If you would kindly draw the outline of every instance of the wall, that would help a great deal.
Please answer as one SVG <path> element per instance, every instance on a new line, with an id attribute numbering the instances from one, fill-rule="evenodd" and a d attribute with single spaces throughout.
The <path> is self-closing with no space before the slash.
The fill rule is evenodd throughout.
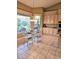
<path id="1" fill-rule="evenodd" d="M 31 14 L 33 13 L 29 12 L 19 9 L 17 9 L 17 13 L 21 15 L 29 16 L 33 15 Z"/>
<path id="2" fill-rule="evenodd" d="M 33 9 L 33 13 L 38 14 L 43 14 L 43 8 L 39 7 L 41 8 L 35 8 Z"/>
<path id="3" fill-rule="evenodd" d="M 28 6 L 27 6 L 22 3 L 18 1 L 17 2 L 17 13 L 23 15 L 31 16 L 32 14 L 32 8 Z"/>
<path id="4" fill-rule="evenodd" d="M 61 3 L 58 3 L 54 5 L 44 9 L 45 12 L 50 11 L 52 11 L 56 10 L 61 9 Z"/>
<path id="5" fill-rule="evenodd" d="M 20 9 L 28 12 L 32 12 L 32 8 L 21 3 L 22 2 L 17 1 L 17 9 Z"/>

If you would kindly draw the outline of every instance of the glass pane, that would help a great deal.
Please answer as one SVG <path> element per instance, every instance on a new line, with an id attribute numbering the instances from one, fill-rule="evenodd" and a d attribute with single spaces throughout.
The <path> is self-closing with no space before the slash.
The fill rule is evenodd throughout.
<path id="1" fill-rule="evenodd" d="M 35 16 L 35 21 L 34 30 L 35 32 L 39 32 L 40 30 L 40 16 Z"/>
<path id="2" fill-rule="evenodd" d="M 17 26 L 17 32 L 30 32 L 30 17 L 27 16 L 17 15 L 17 23 L 18 21 Z"/>

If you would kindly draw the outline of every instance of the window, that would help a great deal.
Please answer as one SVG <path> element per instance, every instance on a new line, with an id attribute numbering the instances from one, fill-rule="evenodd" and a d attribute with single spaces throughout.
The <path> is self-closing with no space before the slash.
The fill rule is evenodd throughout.
<path id="1" fill-rule="evenodd" d="M 40 31 L 40 16 L 35 16 L 35 21 L 34 28 L 35 30 L 33 31 L 38 32 Z"/>
<path id="2" fill-rule="evenodd" d="M 17 15 L 17 30 L 18 34 L 20 32 L 30 32 L 30 17 L 27 16 Z"/>

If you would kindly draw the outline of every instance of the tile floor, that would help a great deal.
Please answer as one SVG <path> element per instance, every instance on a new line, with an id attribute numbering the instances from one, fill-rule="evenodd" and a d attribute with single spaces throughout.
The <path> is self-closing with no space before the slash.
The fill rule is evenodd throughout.
<path id="1" fill-rule="evenodd" d="M 22 45 L 17 48 L 17 59 L 61 59 L 61 57 L 60 54 L 61 56 L 60 48 L 55 47 L 55 45 L 57 46 L 58 41 L 58 37 L 52 36 L 47 36 L 49 35 L 45 36 L 47 35 L 42 35 L 41 40 L 41 42 L 36 44 L 33 44 L 28 47 L 27 48 L 27 43 L 26 43 Z M 52 45 L 53 43 L 54 45 Z"/>

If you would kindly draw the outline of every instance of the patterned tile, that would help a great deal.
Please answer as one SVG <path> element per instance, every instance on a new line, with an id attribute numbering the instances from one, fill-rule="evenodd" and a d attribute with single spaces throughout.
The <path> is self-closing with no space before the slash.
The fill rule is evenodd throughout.
<path id="1" fill-rule="evenodd" d="M 61 59 L 60 56 L 61 58 L 60 54 L 61 56 L 61 51 L 60 50 L 62 49 L 58 48 L 55 48 L 57 47 L 53 46 L 55 44 L 57 44 L 57 41 L 55 40 L 56 38 L 51 36 L 45 35 L 43 35 L 41 39 L 41 42 L 36 44 L 33 44 L 28 47 L 27 48 L 27 44 L 22 45 L 17 48 L 17 59 L 55 59 L 53 58 L 57 59 Z M 52 44 L 53 44 L 52 46 L 51 44 Z"/>
<path id="2" fill-rule="evenodd" d="M 46 59 L 54 59 L 54 55 L 49 53 L 48 53 L 46 57 Z"/>

